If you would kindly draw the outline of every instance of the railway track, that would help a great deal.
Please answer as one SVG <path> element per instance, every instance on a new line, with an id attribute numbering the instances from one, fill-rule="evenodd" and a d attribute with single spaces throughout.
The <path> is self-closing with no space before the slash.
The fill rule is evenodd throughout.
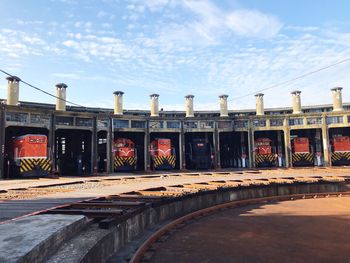
<path id="1" fill-rule="evenodd" d="M 320 191 L 324 191 L 322 184 L 335 184 L 344 182 L 349 178 L 345 176 L 330 176 L 326 174 L 321 176 L 275 177 L 264 178 L 259 171 L 252 171 L 254 178 L 239 177 L 239 179 L 231 179 L 231 172 L 213 173 L 189 173 L 185 175 L 174 174 L 166 176 L 178 177 L 183 176 L 190 178 L 194 177 L 199 180 L 189 180 L 185 182 L 147 188 L 92 198 L 79 198 L 63 201 L 52 199 L 22 200 L 12 200 L 0 202 L 0 207 L 7 205 L 11 209 L 16 202 L 25 207 L 29 207 L 27 213 L 19 217 L 34 215 L 49 214 L 80 215 L 87 217 L 93 226 L 105 231 L 113 231 L 130 219 L 135 218 L 150 211 L 162 211 L 163 207 L 171 207 L 176 203 L 184 203 L 184 211 L 193 212 L 193 207 L 187 210 L 186 205 L 202 197 L 209 202 L 206 206 L 212 206 L 222 202 L 227 202 L 233 199 L 226 199 L 233 193 L 239 193 L 240 198 L 247 199 L 253 198 L 249 195 L 245 196 L 246 189 L 252 189 L 252 195 L 259 193 L 253 189 L 266 189 L 264 196 L 270 196 L 270 186 L 277 191 L 273 186 L 279 186 L 291 193 L 295 193 L 295 184 L 300 185 L 306 189 L 315 184 L 321 185 Z M 268 202 L 295 199 L 324 197 L 336 195 L 335 193 L 325 194 L 321 193 L 308 195 L 278 196 L 260 199 L 245 200 L 228 203 L 203 210 L 185 217 L 179 221 L 175 220 L 174 227 L 185 223 L 192 218 L 214 212 L 218 209 L 225 209 L 225 206 L 231 207 L 252 204 L 256 202 Z M 93 187 L 97 185 L 132 181 L 138 183 L 143 180 L 161 180 L 161 175 L 151 177 L 147 176 L 142 178 L 128 177 L 122 179 L 108 178 L 101 180 L 94 179 L 67 184 L 56 184 L 48 186 L 38 187 L 39 191 L 47 189 L 51 191 L 57 189 L 65 191 L 82 187 L 86 183 L 85 187 Z M 220 195 L 226 195 L 225 199 L 217 199 L 213 204 L 206 196 Z M 142 246 L 142 255 L 147 254 L 153 245 L 149 243 Z M 152 239 L 157 242 L 161 236 Z M 17 191 L 26 191 L 26 189 L 17 189 Z M 137 260 L 143 260 L 141 255 Z M 14 216 L 11 220 L 19 218 Z M 202 176 L 206 177 L 202 181 Z M 158 220 L 163 220 L 161 216 Z M 162 233 L 166 233 L 166 228 Z"/>
<path id="2" fill-rule="evenodd" d="M 278 184 L 292 184 L 298 182 L 310 183 L 318 181 L 321 179 L 325 181 L 340 181 L 345 179 L 341 176 L 335 176 L 331 177 L 327 175 L 322 176 L 296 177 L 287 177 L 283 178 L 273 177 L 266 178 L 262 177 L 253 179 L 249 178 L 234 179 L 221 179 L 234 175 L 240 175 L 244 172 L 238 171 L 232 172 L 215 172 L 193 173 L 179 174 L 181 173 L 164 174 L 139 176 L 131 176 L 120 178 L 115 177 L 94 179 L 80 180 L 74 182 L 62 183 L 58 183 L 33 187 L 9 189 L 0 193 L 0 212 L 0 223 L 23 216 L 36 214 L 60 206 L 68 208 L 71 203 L 86 201 L 85 197 L 54 199 L 49 196 L 59 193 L 68 196 L 70 192 L 93 189 L 97 190 L 103 187 L 126 185 L 166 179 L 167 178 L 188 178 L 205 177 L 205 180 L 194 183 L 183 183 L 162 187 L 148 188 L 134 192 L 126 192 L 122 195 L 118 195 L 118 200 L 122 201 L 128 198 L 133 200 L 143 196 L 144 200 L 148 196 L 170 197 L 168 198 L 178 197 L 199 192 L 227 188 L 232 188 L 253 185 L 265 185 L 273 183 Z M 259 176 L 261 171 L 251 170 L 253 171 L 246 171 L 243 173 Z M 78 209 L 70 209 L 71 211 L 59 211 L 62 212 L 79 214 Z M 101 210 L 95 202 L 96 213 Z M 115 207 L 114 211 L 117 215 L 119 207 Z M 101 202 L 105 197 L 95 198 Z M 217 176 L 221 178 L 220 180 L 216 180 Z M 91 210 L 89 214 L 93 214 Z"/>

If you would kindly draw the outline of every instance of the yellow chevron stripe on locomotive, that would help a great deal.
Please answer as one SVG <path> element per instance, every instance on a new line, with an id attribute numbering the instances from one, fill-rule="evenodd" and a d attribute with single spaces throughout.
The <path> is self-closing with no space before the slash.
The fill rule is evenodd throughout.
<path id="1" fill-rule="evenodd" d="M 135 156 L 128 157 L 124 157 L 116 156 L 114 159 L 114 167 L 115 169 L 123 166 L 135 166 L 137 162 L 137 160 Z"/>
<path id="2" fill-rule="evenodd" d="M 292 162 L 295 163 L 302 161 L 306 161 L 312 163 L 313 163 L 314 155 L 313 153 L 293 153 L 292 156 Z"/>
<path id="3" fill-rule="evenodd" d="M 332 162 L 338 161 L 341 160 L 349 160 L 350 162 L 350 152 L 334 152 L 331 154 L 331 158 Z"/>
<path id="4" fill-rule="evenodd" d="M 26 173 L 31 171 L 37 168 L 39 168 L 42 170 L 46 172 L 49 172 L 51 169 L 51 161 L 50 159 L 42 158 L 30 158 L 26 159 L 22 159 L 21 158 L 19 167 L 21 173 Z"/>
<path id="5" fill-rule="evenodd" d="M 152 157 L 153 161 L 154 168 L 158 168 L 162 166 L 163 165 L 169 165 L 173 168 L 175 168 L 176 162 L 176 157 L 175 155 L 172 155 L 168 156 L 154 156 Z"/>
<path id="6" fill-rule="evenodd" d="M 276 156 L 273 154 L 264 155 L 260 154 L 257 153 L 255 156 L 255 160 L 256 164 L 258 164 L 268 162 L 272 163 L 276 161 Z"/>

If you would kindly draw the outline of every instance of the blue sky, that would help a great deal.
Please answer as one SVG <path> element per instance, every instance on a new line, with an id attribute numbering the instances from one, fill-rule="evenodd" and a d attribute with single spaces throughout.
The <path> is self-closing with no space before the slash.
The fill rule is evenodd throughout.
<path id="1" fill-rule="evenodd" d="M 225 93 L 229 95 L 229 109 L 255 108 L 254 95 L 236 99 L 245 95 L 350 57 L 350 22 L 348 14 L 350 1 L 272 0 L 219 0 L 144 0 L 104 0 L 100 1 L 56 0 L 0 0 L 0 68 L 18 76 L 28 82 L 54 94 L 56 83 L 63 82 L 68 85 L 67 99 L 84 106 L 113 107 L 113 91 L 120 90 L 125 92 L 124 104 L 127 109 L 149 109 L 149 93 L 160 93 L 160 106 L 167 110 L 184 110 L 184 95 L 195 94 L 195 110 L 218 109 L 218 95 Z M 302 105 L 330 103 L 330 87 L 344 86 L 343 100 L 350 102 L 350 61 L 332 68 L 275 89 L 265 91 L 265 107 L 287 106 L 291 104 L 290 91 L 297 89 L 302 90 Z M 54 99 L 21 84 L 20 100 L 54 103 Z M 6 96 L 6 81 L 4 75 L 0 84 L 1 98 Z"/>

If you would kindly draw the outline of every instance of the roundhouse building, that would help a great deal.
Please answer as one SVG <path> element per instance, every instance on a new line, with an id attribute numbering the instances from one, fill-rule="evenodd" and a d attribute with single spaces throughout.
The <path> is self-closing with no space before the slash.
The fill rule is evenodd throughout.
<path id="1" fill-rule="evenodd" d="M 193 104 L 190 103 L 191 117 L 188 116 L 188 100 L 194 98 L 186 96 L 184 111 L 158 111 L 158 94 L 151 94 L 151 111 L 122 109 L 123 92 L 115 92 L 115 109 L 72 107 L 65 104 L 65 97 L 70 89 L 63 83 L 56 85 L 58 97 L 62 96 L 64 100 L 57 99 L 57 105 L 21 101 L 17 102 L 19 77 L 8 78 L 9 98 L 1 100 L 0 119 L 0 141 L 2 153 L 0 157 L 0 179 L 11 176 L 10 164 L 13 151 L 11 143 L 12 138 L 28 134 L 45 134 L 48 139 L 48 155 L 53 169 L 63 175 L 80 175 L 98 172 L 113 172 L 115 163 L 115 148 L 114 141 L 118 138 L 129 138 L 136 144 L 137 170 L 153 170 L 150 146 L 153 139 L 160 138 L 171 138 L 173 150 L 176 154 L 176 162 L 175 169 L 194 169 L 189 165 L 192 159 L 193 149 L 186 146 L 199 139 L 207 142 L 210 146 L 211 168 L 245 168 L 262 167 L 327 166 L 350 163 L 350 150 L 345 146 L 338 151 L 333 141 L 340 137 L 344 140 L 350 136 L 350 103 L 342 103 L 341 88 L 333 88 L 330 93 L 333 104 L 310 106 L 300 106 L 300 91 L 292 92 L 291 107 L 279 108 L 263 108 L 263 94 L 257 94 L 257 109 L 241 110 L 227 110 L 227 95 L 220 95 L 218 102 L 219 111 L 195 111 L 192 117 Z M 13 92 L 15 79 L 15 84 L 16 92 Z"/>

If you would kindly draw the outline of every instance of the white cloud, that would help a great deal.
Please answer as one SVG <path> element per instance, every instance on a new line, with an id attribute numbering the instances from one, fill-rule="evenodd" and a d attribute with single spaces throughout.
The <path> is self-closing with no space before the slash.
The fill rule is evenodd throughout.
<path id="1" fill-rule="evenodd" d="M 270 38 L 276 36 L 281 29 L 282 25 L 278 18 L 273 16 L 264 14 L 258 11 L 246 10 L 238 10 L 227 15 L 226 21 L 226 25 L 236 34 L 248 37 L 253 37 Z"/>
<path id="2" fill-rule="evenodd" d="M 107 14 L 107 13 L 103 11 L 99 11 L 97 14 L 98 19 L 99 18 L 102 18 L 106 16 Z"/>

